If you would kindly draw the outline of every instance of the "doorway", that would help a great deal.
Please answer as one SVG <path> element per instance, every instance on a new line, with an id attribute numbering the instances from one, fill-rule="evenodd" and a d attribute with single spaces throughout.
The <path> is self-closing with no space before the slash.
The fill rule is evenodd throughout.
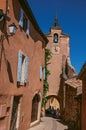
<path id="1" fill-rule="evenodd" d="M 32 102 L 32 106 L 31 119 L 31 123 L 37 120 L 38 116 L 38 108 L 39 106 L 40 98 L 39 94 L 36 94 L 33 98 Z"/>
<path id="2" fill-rule="evenodd" d="M 14 96 L 12 109 L 11 122 L 10 126 L 10 130 L 17 130 L 19 126 L 19 122 L 20 110 L 20 98 L 22 97 L 18 96 Z"/>

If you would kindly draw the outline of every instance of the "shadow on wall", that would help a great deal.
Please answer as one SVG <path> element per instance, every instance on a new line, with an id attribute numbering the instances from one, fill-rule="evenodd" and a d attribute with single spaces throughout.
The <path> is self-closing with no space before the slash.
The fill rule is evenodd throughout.
<path id="1" fill-rule="evenodd" d="M 9 80 L 9 81 L 13 83 L 13 79 L 11 67 L 10 63 L 7 59 L 7 69 Z"/>
<path id="2" fill-rule="evenodd" d="M 13 79 L 11 67 L 10 63 L 7 59 L 5 53 L 4 46 L 3 48 L 3 43 L 1 44 L 0 55 L 0 71 L 1 69 L 2 57 L 2 53 L 4 56 L 4 58 L 7 69 L 9 80 L 9 81 L 13 83 Z"/>
<path id="3" fill-rule="evenodd" d="M 19 12 L 20 6 L 18 0 L 12 0 L 13 7 L 14 15 L 16 20 L 19 21 Z M 17 6 L 16 7 L 16 5 L 17 5 Z"/>

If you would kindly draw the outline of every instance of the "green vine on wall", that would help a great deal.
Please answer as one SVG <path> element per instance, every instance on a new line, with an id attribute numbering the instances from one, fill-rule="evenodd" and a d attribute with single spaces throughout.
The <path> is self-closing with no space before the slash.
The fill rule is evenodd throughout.
<path id="1" fill-rule="evenodd" d="M 45 107 L 45 105 L 47 101 L 46 95 L 49 87 L 49 83 L 48 83 L 47 79 L 50 74 L 50 70 L 48 70 L 48 65 L 51 63 L 49 61 L 51 57 L 51 53 L 50 49 L 45 49 L 45 78 L 43 88 L 43 92 L 42 103 L 42 107 Z"/>

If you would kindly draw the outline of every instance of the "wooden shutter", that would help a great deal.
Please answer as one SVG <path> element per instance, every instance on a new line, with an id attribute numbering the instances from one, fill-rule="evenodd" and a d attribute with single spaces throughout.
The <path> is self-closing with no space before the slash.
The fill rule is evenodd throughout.
<path id="1" fill-rule="evenodd" d="M 23 11 L 24 10 L 20 9 L 20 15 L 19 24 L 23 29 L 23 16 L 24 18 L 23 14 Z"/>
<path id="2" fill-rule="evenodd" d="M 42 66 L 40 66 L 40 80 L 42 80 Z"/>
<path id="3" fill-rule="evenodd" d="M 24 79 L 24 83 L 26 83 L 28 78 L 28 69 L 29 59 L 26 55 L 25 60 L 25 68 Z"/>
<path id="4" fill-rule="evenodd" d="M 22 68 L 22 53 L 23 52 L 19 51 L 18 56 L 18 66 L 17 77 L 17 81 L 20 82 L 21 80 Z"/>
<path id="5" fill-rule="evenodd" d="M 29 34 L 30 22 L 31 21 L 27 20 L 27 26 L 26 31 L 26 35 L 29 36 Z"/>

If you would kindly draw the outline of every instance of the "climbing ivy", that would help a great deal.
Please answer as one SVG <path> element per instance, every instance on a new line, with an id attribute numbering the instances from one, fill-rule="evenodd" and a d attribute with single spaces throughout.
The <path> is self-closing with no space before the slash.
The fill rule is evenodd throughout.
<path id="1" fill-rule="evenodd" d="M 45 107 L 45 105 L 47 101 L 46 95 L 49 87 L 49 83 L 48 83 L 47 79 L 50 74 L 50 70 L 48 70 L 48 65 L 51 63 L 49 61 L 51 57 L 51 53 L 50 49 L 45 49 L 45 76 L 43 88 L 43 92 L 42 103 L 42 107 Z"/>

